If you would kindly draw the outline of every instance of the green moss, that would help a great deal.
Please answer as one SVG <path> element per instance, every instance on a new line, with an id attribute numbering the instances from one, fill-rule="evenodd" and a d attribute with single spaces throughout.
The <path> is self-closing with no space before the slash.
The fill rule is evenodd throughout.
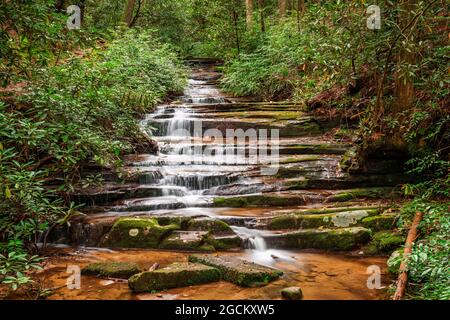
<path id="1" fill-rule="evenodd" d="M 190 220 L 187 226 L 188 231 L 189 230 L 204 231 L 208 231 L 212 233 L 227 233 L 232 232 L 232 230 L 228 224 L 220 220 L 208 218 L 202 218 L 200 219 L 194 219 Z"/>
<path id="2" fill-rule="evenodd" d="M 235 235 L 235 234 L 231 234 L 227 236 L 217 236 L 209 235 L 207 239 L 206 240 L 207 243 L 211 245 L 217 250 L 227 250 L 236 249 L 241 247 L 242 239 Z"/>
<path id="3" fill-rule="evenodd" d="M 160 226 L 157 220 L 152 218 L 119 218 L 114 224 L 110 231 L 101 242 L 101 246 L 107 247 L 126 248 L 157 248 L 162 239 L 173 231 L 179 229 L 179 225 L 172 225 Z"/>
<path id="4" fill-rule="evenodd" d="M 305 200 L 301 196 L 296 197 L 282 196 L 280 195 L 267 194 L 263 195 L 244 196 L 236 197 L 219 197 L 214 199 L 214 207 L 232 207 L 236 208 L 245 207 L 262 207 L 279 206 L 277 207 L 290 206 L 301 205 L 305 204 Z"/>
<path id="5" fill-rule="evenodd" d="M 97 263 L 91 264 L 86 267 L 82 269 L 82 275 L 90 275 L 100 277 L 108 277 L 122 279 L 127 279 L 132 276 L 136 274 L 141 272 L 136 264 L 132 263 L 120 262 L 108 262 L 104 263 Z"/>
<path id="6" fill-rule="evenodd" d="M 285 247 L 295 249 L 317 249 L 340 250 L 350 250 L 360 245 L 367 243 L 370 239 L 370 231 L 364 228 L 356 227 L 352 228 L 345 228 L 333 230 L 328 229 L 318 230 L 303 230 L 283 235 Z"/>
<path id="7" fill-rule="evenodd" d="M 306 156 L 308 157 L 296 158 L 291 158 L 285 159 L 280 161 L 280 164 L 290 164 L 297 163 L 310 162 L 322 160 L 320 156 Z"/>
<path id="8" fill-rule="evenodd" d="M 133 276 L 129 279 L 128 283 L 131 290 L 136 293 L 143 292 L 149 292 L 158 291 L 166 289 L 182 287 L 219 281 L 221 276 L 219 270 L 202 264 L 184 263 L 176 263 L 164 268 L 149 272 L 140 273 Z"/>
<path id="9" fill-rule="evenodd" d="M 371 255 L 384 254 L 388 254 L 395 250 L 400 246 L 404 245 L 405 241 L 405 237 L 401 234 L 397 232 L 393 231 L 380 231 L 374 235 L 371 242 L 365 247 L 363 251 L 367 254 Z"/>
<path id="10" fill-rule="evenodd" d="M 350 201 L 356 199 L 363 199 L 361 198 L 369 199 L 373 199 L 388 198 L 395 195 L 394 191 L 397 189 L 388 187 L 386 188 L 382 188 L 368 188 L 354 189 L 338 193 L 329 197 L 327 202 L 343 202 Z"/>
<path id="11" fill-rule="evenodd" d="M 391 229 L 394 227 L 396 219 L 396 215 L 377 215 L 379 216 L 368 217 L 363 219 L 362 221 L 362 225 L 367 228 L 372 230 L 374 232 L 378 232 L 378 231 Z"/>
<path id="12" fill-rule="evenodd" d="M 355 210 L 353 211 L 342 212 L 327 214 L 318 214 L 310 215 L 304 214 L 298 215 L 295 214 L 279 216 L 272 219 L 268 224 L 268 228 L 272 230 L 295 229 L 310 229 L 322 227 L 327 227 L 331 228 L 338 227 L 346 227 L 358 225 L 361 220 L 365 217 L 368 217 L 371 213 L 370 211 L 360 210 Z"/>
<path id="13" fill-rule="evenodd" d="M 205 242 L 205 239 L 208 233 L 206 232 L 194 232 L 176 231 L 167 237 L 160 243 L 159 248 L 167 250 L 190 251 L 203 251 L 205 248 L 201 248 Z"/>
<path id="14" fill-rule="evenodd" d="M 242 260 L 236 257 L 228 256 L 197 255 L 196 255 L 189 256 L 189 262 L 204 264 L 219 269 L 223 279 L 244 287 L 252 287 L 265 285 L 270 282 L 277 279 L 283 275 L 281 271 Z"/>
<path id="15" fill-rule="evenodd" d="M 277 178 L 291 178 L 296 177 L 300 175 L 305 174 L 307 171 L 303 168 L 286 168 L 280 167 L 276 175 Z"/>

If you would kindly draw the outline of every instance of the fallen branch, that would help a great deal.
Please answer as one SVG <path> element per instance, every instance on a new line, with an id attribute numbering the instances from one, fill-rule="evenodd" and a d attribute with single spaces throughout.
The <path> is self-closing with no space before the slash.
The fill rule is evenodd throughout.
<path id="1" fill-rule="evenodd" d="M 407 262 L 408 258 L 412 251 L 413 242 L 417 239 L 418 227 L 423 218 L 424 213 L 420 212 L 417 212 L 414 218 L 406 240 L 404 251 L 403 260 L 400 266 L 399 272 L 399 276 L 397 282 L 397 288 L 393 298 L 393 300 L 402 300 L 406 291 L 406 287 L 408 280 Z"/>

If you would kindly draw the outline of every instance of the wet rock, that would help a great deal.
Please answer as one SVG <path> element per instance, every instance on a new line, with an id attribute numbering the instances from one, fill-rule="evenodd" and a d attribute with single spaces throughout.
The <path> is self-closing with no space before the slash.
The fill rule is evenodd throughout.
<path id="1" fill-rule="evenodd" d="M 110 278 L 127 279 L 136 274 L 141 272 L 139 268 L 136 264 L 132 263 L 122 262 L 107 262 L 103 263 L 97 263 L 91 264 L 86 267 L 82 269 L 82 275 L 91 275 L 93 276 Z"/>
<path id="2" fill-rule="evenodd" d="M 305 144 L 300 145 L 295 145 L 284 147 L 280 147 L 279 153 L 282 155 L 339 155 L 343 155 L 348 150 L 349 146 L 347 145 L 320 144 L 315 145 Z"/>
<path id="3" fill-rule="evenodd" d="M 372 255 L 389 254 L 405 243 L 405 236 L 395 231 L 381 231 L 373 235 L 372 240 L 367 246 L 363 248 L 364 253 L 368 255 Z"/>
<path id="4" fill-rule="evenodd" d="M 162 239 L 173 231 L 179 229 L 180 225 L 170 224 L 172 225 L 161 226 L 156 219 L 150 218 L 119 218 L 114 224 L 111 230 L 104 238 L 101 243 L 101 246 L 105 247 L 124 248 L 157 248 Z"/>
<path id="5" fill-rule="evenodd" d="M 267 226 L 268 229 L 272 230 L 309 229 L 323 227 L 333 228 L 334 227 L 348 227 L 358 225 L 362 219 L 369 216 L 377 213 L 377 210 L 358 210 L 354 211 L 341 212 L 333 214 L 314 214 L 310 215 L 306 214 L 292 214 L 279 216 L 271 219 Z"/>
<path id="6" fill-rule="evenodd" d="M 235 197 L 219 197 L 214 199 L 214 207 L 232 207 L 236 208 L 243 207 L 253 207 L 282 206 L 291 206 L 302 205 L 306 204 L 305 198 L 303 197 L 277 195 L 278 194 L 266 194 L 262 195 L 255 195 Z"/>
<path id="7" fill-rule="evenodd" d="M 233 234 L 223 235 L 209 235 L 206 240 L 207 243 L 215 248 L 215 250 L 230 250 L 237 249 L 241 248 L 242 243 L 242 239 L 238 236 L 236 234 L 232 233 Z"/>
<path id="8" fill-rule="evenodd" d="M 350 201 L 356 199 L 385 199 L 394 197 L 400 195 L 398 189 L 389 187 L 384 187 L 380 188 L 365 188 L 342 191 L 327 198 L 327 202 L 343 202 Z"/>
<path id="9" fill-rule="evenodd" d="M 261 286 L 277 279 L 283 275 L 281 271 L 242 260 L 236 257 L 228 256 L 198 255 L 191 255 L 188 261 L 195 263 L 199 263 L 214 267 L 220 270 L 224 280 L 234 283 L 240 286 L 247 287 Z"/>
<path id="10" fill-rule="evenodd" d="M 291 287 L 290 288 L 286 288 L 281 291 L 281 294 L 284 299 L 289 300 L 302 300 L 303 298 L 303 293 L 300 287 Z"/>
<path id="11" fill-rule="evenodd" d="M 269 235 L 265 237 L 266 242 L 269 246 L 277 248 L 296 249 L 316 249 L 339 250 L 351 250 L 370 241 L 370 231 L 367 229 L 359 227 L 354 227 L 352 228 L 330 229 L 310 229 L 280 234 Z"/>
<path id="12" fill-rule="evenodd" d="M 364 218 L 362 221 L 362 225 L 366 228 L 370 229 L 374 232 L 391 229 L 395 226 L 395 222 L 398 216 L 390 214 L 384 214 L 386 215 L 381 215 Z"/>
<path id="13" fill-rule="evenodd" d="M 182 287 L 219 281 L 221 276 L 220 272 L 215 268 L 201 264 L 189 263 L 175 263 L 167 267 L 153 271 L 140 273 L 131 277 L 128 282 L 129 286 L 132 291 L 137 293 L 157 291 L 166 289 Z"/>
<path id="14" fill-rule="evenodd" d="M 172 250 L 189 251 L 214 251 L 214 247 L 201 247 L 205 243 L 205 239 L 209 232 L 201 231 L 175 231 L 169 236 L 163 240 L 159 246 L 160 249 Z"/>
<path id="15" fill-rule="evenodd" d="M 196 218 L 198 219 L 193 219 L 189 221 L 188 226 L 188 230 L 191 231 L 193 230 L 198 231 L 208 231 L 212 233 L 227 233 L 232 232 L 230 226 L 226 223 L 222 221 L 216 219 L 208 218 Z"/>
<path id="16" fill-rule="evenodd" d="M 403 248 L 399 248 L 393 252 L 387 261 L 388 271 L 390 273 L 395 275 L 399 273 L 401 263 L 402 263 L 403 258 L 404 254 L 404 250 Z"/>

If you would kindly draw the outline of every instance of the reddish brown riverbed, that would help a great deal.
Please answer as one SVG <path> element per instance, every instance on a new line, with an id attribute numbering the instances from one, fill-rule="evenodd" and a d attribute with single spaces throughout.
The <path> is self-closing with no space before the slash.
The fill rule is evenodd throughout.
<path id="1" fill-rule="evenodd" d="M 156 262 L 162 267 L 173 262 L 185 261 L 188 255 L 184 253 L 157 251 L 106 251 L 88 250 L 76 251 L 65 249 L 60 255 L 50 259 L 45 269 L 39 276 L 45 280 L 46 287 L 59 287 L 49 299 L 67 299 L 88 300 L 94 299 L 135 300 L 174 299 L 185 300 L 216 299 L 279 299 L 281 290 L 286 287 L 293 286 L 301 286 L 306 300 L 344 300 L 361 299 L 365 300 L 386 298 L 386 289 L 372 290 L 367 288 L 367 268 L 371 265 L 378 265 L 382 270 L 382 282 L 384 287 L 389 285 L 390 279 L 386 272 L 385 258 L 374 257 L 364 258 L 328 253 L 292 251 L 275 251 L 267 253 L 255 253 L 255 251 L 248 251 L 241 253 L 226 253 L 239 255 L 249 260 L 258 261 L 282 270 L 286 273 L 281 279 L 261 288 L 242 288 L 227 282 L 222 282 L 169 290 L 155 294 L 133 294 L 128 288 L 127 283 L 120 283 L 93 277 L 81 276 L 81 290 L 70 290 L 65 286 L 67 279 L 70 275 L 66 272 L 69 265 L 77 265 L 83 267 L 90 262 L 107 261 L 123 261 L 134 262 L 140 265 L 143 269 L 147 269 Z M 273 256 L 281 257 L 281 261 L 274 260 Z"/>

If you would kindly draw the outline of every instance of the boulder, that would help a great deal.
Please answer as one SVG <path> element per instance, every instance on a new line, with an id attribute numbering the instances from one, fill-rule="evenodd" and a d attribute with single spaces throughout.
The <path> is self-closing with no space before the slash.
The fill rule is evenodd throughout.
<path id="1" fill-rule="evenodd" d="M 136 274 L 141 272 L 139 268 L 136 264 L 132 263 L 124 262 L 107 262 L 103 263 L 94 263 L 89 265 L 82 269 L 82 275 L 89 275 L 93 276 L 110 278 L 127 279 L 132 276 Z"/>
<path id="2" fill-rule="evenodd" d="M 227 233 L 232 232 L 230 226 L 226 223 L 220 220 L 208 218 L 196 218 L 198 219 L 193 219 L 189 221 L 188 226 L 188 230 L 191 231 L 208 231 L 212 233 Z"/>
<path id="3" fill-rule="evenodd" d="M 244 287 L 251 287 L 267 285 L 268 283 L 277 279 L 283 275 L 283 272 L 275 269 L 259 265 L 231 256 L 198 255 L 191 255 L 188 261 L 195 263 L 199 263 L 216 268 L 221 271 L 222 277 L 225 280 Z"/>
<path id="4" fill-rule="evenodd" d="M 238 249 L 241 247 L 242 243 L 242 239 L 238 236 L 236 234 L 232 233 L 233 234 L 221 235 L 209 235 L 206 240 L 208 244 L 213 246 L 216 250 L 225 250 Z"/>
<path id="5" fill-rule="evenodd" d="M 140 273 L 133 276 L 129 279 L 128 283 L 131 290 L 136 293 L 159 291 L 166 289 L 182 287 L 219 281 L 221 277 L 219 270 L 202 264 L 186 263 L 175 263 L 164 268 L 153 271 Z"/>
<path id="6" fill-rule="evenodd" d="M 122 248 L 146 248 L 151 249 L 158 248 L 159 244 L 163 238 L 172 232 L 172 231 L 181 228 L 177 225 L 171 224 L 172 225 L 161 226 L 156 219 L 150 218 L 121 218 L 116 221 L 108 234 L 102 239 L 101 246 L 105 247 Z"/>
<path id="7" fill-rule="evenodd" d="M 172 250 L 189 251 L 214 251 L 214 247 L 202 247 L 209 232 L 203 231 L 175 231 L 161 242 L 159 246 L 160 249 Z"/>
<path id="8" fill-rule="evenodd" d="M 370 241 L 370 230 L 360 227 L 353 227 L 351 228 L 329 229 L 308 229 L 285 233 L 283 234 L 274 234 L 265 237 L 266 243 L 272 247 L 291 249 L 316 249 L 339 250 L 351 250 Z"/>
<path id="9" fill-rule="evenodd" d="M 378 232 L 379 231 L 392 229 L 395 225 L 395 220 L 396 222 L 397 216 L 395 215 L 389 214 L 386 214 L 382 215 L 375 216 L 369 217 L 367 217 L 362 220 L 362 225 L 366 228 L 370 229 L 374 232 Z"/>
<path id="10" fill-rule="evenodd" d="M 284 299 L 289 300 L 302 300 L 303 298 L 303 294 L 301 288 L 297 287 L 289 287 L 291 288 L 286 288 L 281 291 L 281 294 Z"/>

